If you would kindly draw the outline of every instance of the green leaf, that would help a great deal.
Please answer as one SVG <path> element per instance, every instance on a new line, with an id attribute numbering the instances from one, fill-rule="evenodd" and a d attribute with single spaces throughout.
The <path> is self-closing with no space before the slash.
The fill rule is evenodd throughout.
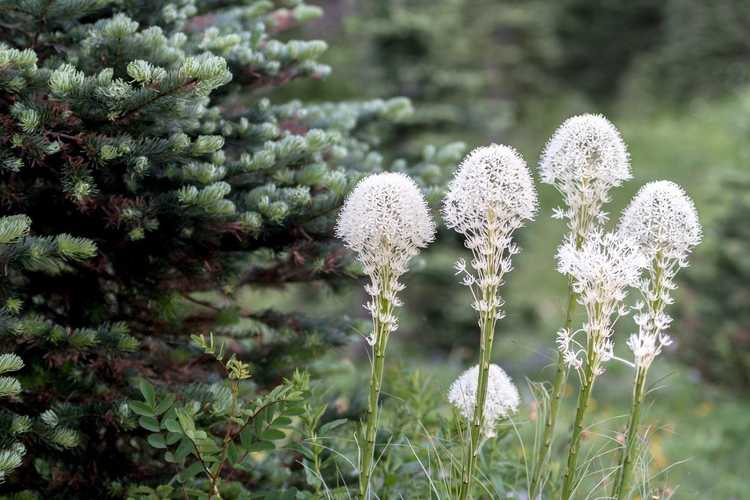
<path id="1" fill-rule="evenodd" d="M 140 426 L 150 431 L 159 433 L 160 429 L 159 423 L 156 418 L 148 416 L 142 416 L 139 420 Z"/>
<path id="2" fill-rule="evenodd" d="M 170 394 L 163 398 L 155 408 L 154 412 L 157 416 L 162 414 L 171 408 L 175 400 L 174 396 Z"/>
<path id="3" fill-rule="evenodd" d="M 288 426 L 292 424 L 292 419 L 288 417 L 284 416 L 280 416 L 274 420 L 274 424 L 273 425 L 277 427 Z"/>
<path id="4" fill-rule="evenodd" d="M 303 406 L 290 406 L 284 410 L 284 414 L 291 416 L 298 416 L 304 414 L 306 410 Z"/>
<path id="5" fill-rule="evenodd" d="M 252 445 L 255 438 L 255 434 L 253 430 L 248 426 L 241 432 L 240 437 L 240 441 L 243 448 L 248 448 Z"/>
<path id="6" fill-rule="evenodd" d="M 265 441 L 257 441 L 248 447 L 248 451 L 253 452 L 270 451 L 275 449 L 275 445 L 271 442 Z"/>
<path id="7" fill-rule="evenodd" d="M 144 402 L 136 401 L 128 401 L 128 405 L 131 410 L 135 413 L 142 416 L 155 417 L 153 409 Z"/>
<path id="8" fill-rule="evenodd" d="M 175 452 L 175 456 L 178 461 L 181 462 L 191 453 L 193 452 L 193 446 L 191 442 L 187 439 L 183 439 L 178 447 Z"/>
<path id="9" fill-rule="evenodd" d="M 165 439 L 166 445 L 171 446 L 177 443 L 182 438 L 182 434 L 178 433 L 171 433 L 170 431 Z"/>
<path id="10" fill-rule="evenodd" d="M 195 476 L 203 470 L 200 462 L 195 462 L 180 473 L 181 478 L 183 481 L 187 481 Z"/>
<path id="11" fill-rule="evenodd" d="M 192 418 L 184 409 L 179 408 L 174 411 L 181 427 L 186 434 L 195 432 L 196 428 L 194 422 Z"/>
<path id="12" fill-rule="evenodd" d="M 147 442 L 153 447 L 159 449 L 163 449 L 167 447 L 163 434 L 155 433 L 151 434 L 147 437 Z"/>
<path id="13" fill-rule="evenodd" d="M 345 424 L 350 420 L 347 419 L 339 419 L 328 422 L 320 427 L 320 434 L 326 434 L 331 431 Z"/>
<path id="14" fill-rule="evenodd" d="M 229 463 L 234 465 L 239 461 L 240 453 L 235 443 L 230 443 L 227 449 L 227 456 Z"/>
<path id="15" fill-rule="evenodd" d="M 183 431 L 176 419 L 172 418 L 167 418 L 162 421 L 162 426 L 164 426 L 169 432 L 182 434 Z"/>
<path id="16" fill-rule="evenodd" d="M 271 441 L 278 440 L 285 438 L 286 436 L 282 431 L 273 428 L 269 428 L 260 434 L 260 438 L 262 439 Z"/>
<path id="17" fill-rule="evenodd" d="M 145 400 L 148 404 L 152 408 L 156 406 L 156 400 L 154 387 L 145 379 L 141 378 L 138 382 L 139 389 Z"/>

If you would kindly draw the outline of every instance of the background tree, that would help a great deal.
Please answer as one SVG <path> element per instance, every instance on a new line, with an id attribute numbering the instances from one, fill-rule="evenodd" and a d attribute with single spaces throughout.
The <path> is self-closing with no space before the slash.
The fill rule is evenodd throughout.
<path id="1" fill-rule="evenodd" d="M 190 335 L 211 332 L 250 367 L 251 381 L 240 380 L 245 399 L 263 394 L 312 357 L 350 338 L 347 319 L 332 323 L 237 302 L 238 294 L 247 287 L 275 287 L 294 282 L 335 281 L 346 264 L 331 237 L 332 223 L 343 196 L 364 173 L 388 168 L 405 169 L 405 160 L 390 164 L 373 147 L 372 122 L 404 119 L 412 110 L 406 99 L 307 104 L 294 100 L 277 101 L 273 90 L 299 78 L 324 78 L 331 69 L 316 60 L 327 49 L 324 41 L 291 39 L 290 30 L 322 13 L 319 8 L 294 0 L 277 3 L 267 1 L 1 0 L 0 11 L 0 205 L 9 237 L 2 241 L 0 352 L 16 352 L 26 364 L 16 375 L 23 389 L 1 404 L 3 437 L 21 414 L 65 433 L 64 438 L 28 432 L 16 438 L 28 451 L 2 491 L 11 492 L 29 488 L 52 497 L 67 498 L 122 492 L 131 484 L 168 482 L 177 470 L 158 462 L 125 399 L 136 396 L 134 378 L 145 376 L 183 402 L 195 401 L 200 407 L 216 403 L 220 371 L 215 362 L 188 346 Z M 246 485 L 290 480 L 277 466 L 259 467 Z M 453 157 L 436 154 L 414 166 L 415 172 L 439 172 L 435 159 L 452 163 Z"/>

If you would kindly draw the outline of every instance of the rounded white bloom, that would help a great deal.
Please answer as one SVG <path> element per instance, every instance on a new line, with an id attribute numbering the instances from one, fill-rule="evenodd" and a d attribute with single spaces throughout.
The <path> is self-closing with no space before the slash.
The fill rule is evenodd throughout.
<path id="1" fill-rule="evenodd" d="M 694 204 L 681 187 L 671 181 L 656 181 L 643 185 L 621 216 L 618 231 L 637 242 L 643 253 L 652 258 L 658 253 L 665 257 L 676 259 L 681 262 L 685 260 L 693 247 L 700 243 L 702 236 L 702 231 Z"/>
<path id="2" fill-rule="evenodd" d="M 470 263 L 473 273 L 463 262 L 456 266 L 457 274 L 463 274 L 462 283 L 471 289 L 474 299 L 473 307 L 480 313 L 480 324 L 485 324 L 485 320 L 491 317 L 493 322 L 503 317 L 502 307 L 504 303 L 499 294 L 499 289 L 504 283 L 504 274 L 512 270 L 512 256 L 520 251 L 512 240 L 512 233 L 526 221 L 533 219 L 537 208 L 537 196 L 531 176 L 521 156 L 513 149 L 507 146 L 494 144 L 490 146 L 477 148 L 466 156 L 449 184 L 443 204 L 443 213 L 447 226 L 465 236 L 465 246 L 471 250 L 473 258 Z M 474 292 L 475 285 L 481 289 L 481 293 Z"/>
<path id="3" fill-rule="evenodd" d="M 575 238 L 583 238 L 595 222 L 606 220 L 606 213 L 601 211 L 602 205 L 609 201 L 609 189 L 620 185 L 631 177 L 629 157 L 626 146 L 614 125 L 602 115 L 585 114 L 568 118 L 556 131 L 548 142 L 541 156 L 539 167 L 540 178 L 543 183 L 554 185 L 563 196 L 568 209 L 556 209 L 556 218 L 568 218 L 570 228 Z"/>
<path id="4" fill-rule="evenodd" d="M 504 370 L 495 364 L 490 364 L 488 373 L 487 392 L 483 416 L 482 432 L 487 437 L 494 437 L 496 433 L 495 429 L 499 420 L 507 418 L 517 412 L 520 401 L 518 390 Z M 479 367 L 476 365 L 462 373 L 452 384 L 448 393 L 448 400 L 469 423 L 473 419 L 476 402 Z"/>
<path id="5" fill-rule="evenodd" d="M 514 228 L 533 218 L 537 208 L 537 197 L 532 178 L 524 161 L 516 150 L 504 145 L 493 144 L 475 149 L 466 156 L 449 185 L 443 204 L 443 213 L 447 226 L 464 235 L 478 234 L 486 229 L 488 219 L 493 217 Z"/>
<path id="6" fill-rule="evenodd" d="M 386 252 L 399 252 L 411 256 L 418 253 L 418 249 L 426 247 L 434 238 L 435 228 L 426 202 L 416 183 L 406 175 L 401 173 L 381 173 L 366 177 L 358 183 L 346 200 L 340 212 L 336 229 L 336 235 L 343 240 L 347 247 L 360 254 L 377 257 Z"/>
<path id="7" fill-rule="evenodd" d="M 337 236 L 343 240 L 346 246 L 355 251 L 371 282 L 364 289 L 371 298 L 365 307 L 371 314 L 377 332 L 382 324 L 391 333 L 399 327 L 393 309 L 402 305 L 397 294 L 405 288 L 399 281 L 400 276 L 406 272 L 409 260 L 434 239 L 435 229 L 428 207 L 416 183 L 406 175 L 399 173 L 382 173 L 369 176 L 360 181 L 346 200 L 341 210 L 335 231 Z M 377 340 L 374 332 L 367 340 L 372 346 Z"/>

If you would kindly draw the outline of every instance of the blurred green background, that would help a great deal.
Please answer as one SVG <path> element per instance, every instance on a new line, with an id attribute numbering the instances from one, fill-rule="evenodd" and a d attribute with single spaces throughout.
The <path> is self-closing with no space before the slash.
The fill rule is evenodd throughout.
<path id="1" fill-rule="evenodd" d="M 327 59 L 335 71 L 325 82 L 292 84 L 286 93 L 311 100 L 407 96 L 416 106 L 413 117 L 393 128 L 378 131 L 384 139 L 383 152 L 418 156 L 431 147 L 462 141 L 468 149 L 491 142 L 511 144 L 523 154 L 533 171 L 547 138 L 566 117 L 583 112 L 604 112 L 621 131 L 631 153 L 634 179 L 615 191 L 608 209 L 614 220 L 636 190 L 649 180 L 670 179 L 682 185 L 695 201 L 705 228 L 705 239 L 693 257 L 690 268 L 679 275 L 679 299 L 673 307 L 675 345 L 659 358 L 651 375 L 650 405 L 644 422 L 652 426 L 650 445 L 653 479 L 678 498 L 725 499 L 749 498 L 750 430 L 750 156 L 750 2 L 741 0 L 604 1 L 376 0 L 333 0 L 320 3 L 326 13 L 307 33 L 330 43 Z M 467 290 L 456 284 L 451 264 L 463 251 L 457 236 L 444 230 L 407 277 L 401 326 L 388 350 L 389 362 L 422 372 L 441 395 L 457 373 L 474 363 L 478 334 Z M 523 387 L 525 377 L 535 380 L 550 378 L 555 332 L 561 325 L 567 282 L 555 272 L 553 256 L 565 228 L 549 216 L 561 199 L 551 187 L 540 185 L 541 211 L 536 221 L 518 232 L 523 249 L 505 288 L 508 317 L 499 324 L 494 358 Z M 322 315 L 366 315 L 358 282 L 343 282 L 335 289 L 292 288 L 272 294 L 251 292 L 247 299 L 258 308 L 265 304 Z M 355 339 L 350 346 L 317 364 L 318 374 L 327 376 L 328 394 L 344 408 L 355 407 L 369 369 L 363 341 Z M 605 427 L 623 428 L 630 398 L 631 372 L 613 364 L 595 391 L 596 421 L 610 419 Z M 619 356 L 628 358 L 623 339 L 635 328 L 625 319 L 616 343 Z M 522 417 L 534 420 L 534 410 L 527 393 Z M 570 397 L 564 413 L 570 419 L 575 397 Z"/>

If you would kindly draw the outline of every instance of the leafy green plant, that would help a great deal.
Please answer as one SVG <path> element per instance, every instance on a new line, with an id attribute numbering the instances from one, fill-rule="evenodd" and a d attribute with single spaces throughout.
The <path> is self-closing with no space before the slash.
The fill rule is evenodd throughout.
<path id="1" fill-rule="evenodd" d="M 225 381 L 211 386 L 212 399 L 201 404 L 197 401 L 181 401 L 177 395 L 166 392 L 160 393 L 150 382 L 140 379 L 137 385 L 143 399 L 128 401 L 129 409 L 138 416 L 138 426 L 150 432 L 145 440 L 152 447 L 162 452 L 165 462 L 175 464 L 180 472 L 174 478 L 183 485 L 182 492 L 189 495 L 206 496 L 211 499 L 223 498 L 220 491 L 222 476 L 228 469 L 253 467 L 247 460 L 251 453 L 272 451 L 291 431 L 294 416 L 305 414 L 303 402 L 308 390 L 309 377 L 297 371 L 293 377 L 269 392 L 250 401 L 243 400 L 240 383 L 250 378 L 250 369 L 248 364 L 238 360 L 234 355 L 226 356 L 224 344 L 217 344 L 212 333 L 208 338 L 201 335 L 192 337 L 194 345 L 215 359 L 224 370 Z M 195 488 L 195 476 L 200 476 L 207 481 L 206 491 Z"/>

